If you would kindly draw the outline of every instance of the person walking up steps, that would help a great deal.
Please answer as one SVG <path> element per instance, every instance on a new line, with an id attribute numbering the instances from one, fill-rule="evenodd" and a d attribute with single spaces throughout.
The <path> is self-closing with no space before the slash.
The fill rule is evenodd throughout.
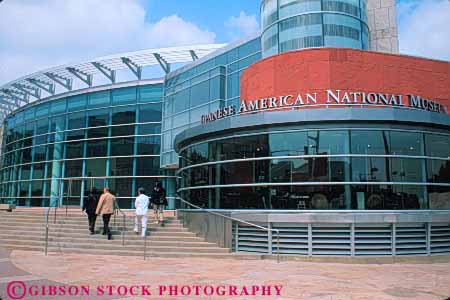
<path id="1" fill-rule="evenodd" d="M 145 195 L 145 191 L 144 188 L 139 188 L 138 191 L 138 196 L 136 197 L 135 204 L 136 211 L 135 214 L 135 223 L 134 232 L 139 235 L 139 225 L 140 223 L 142 228 L 142 232 L 141 236 L 144 237 L 146 236 L 147 223 L 148 217 L 149 197 Z"/>
<path id="2" fill-rule="evenodd" d="M 96 209 L 98 205 L 98 201 L 99 201 L 96 188 L 94 186 L 89 193 L 87 199 L 83 203 L 82 211 L 85 211 L 88 217 L 89 226 L 90 234 L 93 235 L 95 234 L 95 225 L 97 216 L 96 213 Z"/>
<path id="3" fill-rule="evenodd" d="M 152 192 L 151 199 L 151 203 L 152 203 L 155 214 L 158 224 L 161 224 L 161 226 L 164 226 L 164 209 L 167 204 L 166 193 L 165 189 L 163 188 L 161 183 L 160 182 L 156 182 L 155 186 Z"/>
<path id="4" fill-rule="evenodd" d="M 103 229 L 103 235 L 107 235 L 108 240 L 112 240 L 112 235 L 109 227 L 109 223 L 112 215 L 114 213 L 115 207 L 115 196 L 111 194 L 109 188 L 105 186 L 104 191 L 104 192 L 101 196 L 97 207 L 96 214 L 98 215 L 102 215 L 103 219 L 104 228 Z"/>

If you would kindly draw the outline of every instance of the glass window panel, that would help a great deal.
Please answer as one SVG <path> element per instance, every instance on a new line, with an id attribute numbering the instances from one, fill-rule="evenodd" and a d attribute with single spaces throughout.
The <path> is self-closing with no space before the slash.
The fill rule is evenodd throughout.
<path id="1" fill-rule="evenodd" d="M 36 111 L 36 118 L 45 117 L 43 116 L 48 117 L 49 111 L 49 105 L 48 103 L 44 103 L 37 106 Z"/>
<path id="2" fill-rule="evenodd" d="M 113 105 L 116 104 L 127 104 L 136 103 L 137 95 L 137 91 L 136 87 L 130 87 L 126 88 L 116 89 L 112 91 L 112 101 Z"/>
<path id="3" fill-rule="evenodd" d="M 133 176 L 133 158 L 110 158 L 110 176 Z"/>
<path id="4" fill-rule="evenodd" d="M 46 119 L 42 119 L 36 122 L 36 133 L 37 135 L 42 134 L 48 133 L 49 126 L 49 122 L 48 118 L 44 118 Z"/>
<path id="5" fill-rule="evenodd" d="M 210 94 L 209 101 L 212 101 L 220 99 L 225 99 L 225 78 L 224 76 L 220 76 L 218 77 L 213 78 L 209 81 L 210 83 Z"/>
<path id="6" fill-rule="evenodd" d="M 74 130 L 66 132 L 66 139 L 69 141 L 80 140 L 85 138 L 85 130 Z"/>
<path id="7" fill-rule="evenodd" d="M 413 209 L 426 209 L 427 206 L 424 200 L 424 192 L 423 187 L 417 186 L 406 186 L 400 185 L 396 186 L 376 185 L 371 185 L 367 186 L 352 186 L 352 208 L 355 209 L 382 210 Z"/>
<path id="8" fill-rule="evenodd" d="M 187 109 L 191 106 L 190 103 L 190 89 L 186 89 L 184 90 L 179 92 L 173 95 L 173 103 L 174 101 L 173 108 L 173 112 L 175 113 L 183 111 Z"/>
<path id="9" fill-rule="evenodd" d="M 65 130 L 66 119 L 65 116 L 61 116 L 59 117 L 55 117 L 51 118 L 50 125 L 50 132 L 57 132 Z"/>
<path id="10" fill-rule="evenodd" d="M 425 141 L 426 151 L 426 155 L 432 157 L 437 157 L 450 158 L 450 136 L 446 135 L 429 134 L 425 134 L 425 138 L 426 142 Z"/>
<path id="11" fill-rule="evenodd" d="M 85 112 L 81 112 L 79 113 L 72 113 L 68 115 L 68 129 L 86 128 L 86 116 Z"/>
<path id="12" fill-rule="evenodd" d="M 395 155 L 423 155 L 423 143 L 422 139 L 423 135 L 420 133 L 408 132 L 404 132 L 390 131 L 390 154 Z"/>
<path id="13" fill-rule="evenodd" d="M 121 126 L 116 126 L 112 127 L 112 136 L 130 136 L 135 134 L 135 125 L 123 125 Z"/>
<path id="14" fill-rule="evenodd" d="M 319 131 L 319 139 L 318 141 L 319 145 L 318 154 L 349 154 L 349 136 L 348 132 L 332 131 Z"/>
<path id="15" fill-rule="evenodd" d="M 52 101 L 51 104 L 51 113 L 55 114 L 56 113 L 61 113 L 66 111 L 66 99 L 61 99 L 63 100 Z"/>
<path id="16" fill-rule="evenodd" d="M 138 133 L 139 135 L 154 134 L 160 134 L 161 132 L 161 124 L 142 124 L 138 125 Z"/>
<path id="17" fill-rule="evenodd" d="M 209 81 L 208 80 L 193 86 L 190 90 L 190 99 L 191 101 L 190 106 L 193 107 L 209 102 L 211 100 L 210 97 Z"/>
<path id="18" fill-rule="evenodd" d="M 29 165 L 23 165 L 19 168 L 21 168 L 21 175 L 20 179 L 22 180 L 26 180 L 30 179 L 31 171 L 31 165 L 27 164 Z"/>
<path id="19" fill-rule="evenodd" d="M 106 159 L 88 159 L 90 160 L 85 160 L 86 168 L 86 176 L 89 177 L 101 177 L 106 175 Z"/>
<path id="20" fill-rule="evenodd" d="M 45 163 L 35 163 L 37 164 L 33 164 L 33 179 L 43 179 L 44 177 Z"/>
<path id="21" fill-rule="evenodd" d="M 138 149 L 138 155 L 159 155 L 160 153 L 161 137 L 159 136 L 140 136 L 142 137 L 137 137 Z"/>
<path id="22" fill-rule="evenodd" d="M 423 160 L 419 159 L 403 159 L 391 158 L 390 161 L 391 173 L 391 177 L 392 181 L 397 182 L 424 182 L 423 177 L 424 173 L 423 172 Z"/>
<path id="23" fill-rule="evenodd" d="M 152 104 L 142 105 L 139 108 L 139 121 L 140 123 L 151 122 L 161 122 L 162 118 L 162 104 L 160 103 L 156 103 Z"/>
<path id="24" fill-rule="evenodd" d="M 134 199 L 132 199 L 133 193 L 132 188 L 132 184 L 133 180 L 131 179 L 117 178 L 113 178 L 109 180 L 109 181 L 111 192 L 115 194 L 117 198 L 117 202 L 120 208 L 123 208 L 128 209 L 133 208 L 134 203 Z"/>
<path id="25" fill-rule="evenodd" d="M 79 159 L 81 160 L 73 160 L 65 161 L 65 177 L 82 177 L 82 168 L 83 160 Z"/>
<path id="26" fill-rule="evenodd" d="M 46 159 L 46 146 L 39 146 L 34 148 L 34 162 L 45 161 Z"/>
<path id="27" fill-rule="evenodd" d="M 68 111 L 70 112 L 74 111 L 83 110 L 86 108 L 87 98 L 87 94 L 81 94 L 83 95 L 78 95 L 70 97 L 67 98 L 68 104 Z"/>
<path id="28" fill-rule="evenodd" d="M 83 157 L 84 147 L 84 142 L 69 142 L 67 143 L 66 144 L 66 158 L 70 159 L 75 158 L 81 158 Z"/>
<path id="29" fill-rule="evenodd" d="M 189 111 L 182 113 L 177 115 L 173 117 L 173 128 L 175 128 L 189 124 Z"/>
<path id="30" fill-rule="evenodd" d="M 87 141 L 87 157 L 103 157 L 107 156 L 107 153 L 108 139 L 103 139 L 99 140 L 93 140 Z"/>
<path id="31" fill-rule="evenodd" d="M 359 182 L 384 182 L 388 181 L 386 171 L 389 167 L 387 158 L 377 158 L 369 157 L 367 158 L 352 158 L 352 181 Z"/>
<path id="32" fill-rule="evenodd" d="M 109 113 L 106 109 L 106 112 L 105 109 L 103 109 L 99 110 L 89 111 L 88 116 L 88 127 L 92 127 L 105 126 L 109 125 Z"/>
<path id="33" fill-rule="evenodd" d="M 134 153 L 134 137 L 130 138 L 119 138 L 111 139 L 111 155 L 114 156 L 120 156 L 133 155 Z"/>
<path id="34" fill-rule="evenodd" d="M 100 91 L 102 92 L 97 92 L 89 94 L 88 106 L 89 108 L 100 107 L 109 106 L 110 104 L 110 91 Z"/>
<path id="35" fill-rule="evenodd" d="M 127 107 L 113 108 L 112 120 L 112 124 L 114 125 L 121 124 L 132 124 L 136 123 L 136 110 L 135 106 L 131 106 Z"/>
<path id="36" fill-rule="evenodd" d="M 381 155 L 388 154 L 389 140 L 387 132 L 379 131 L 363 131 L 355 130 L 351 132 L 351 140 L 352 154 L 368 154 Z"/>
<path id="37" fill-rule="evenodd" d="M 155 176 L 160 174 L 160 158 L 158 157 L 143 157 L 139 158 L 136 158 L 137 161 L 136 166 L 136 175 L 139 176 Z"/>
<path id="38" fill-rule="evenodd" d="M 427 181 L 431 183 L 449 183 L 450 181 L 450 161 L 444 160 L 427 160 L 427 174 L 428 178 Z"/>
<path id="39" fill-rule="evenodd" d="M 274 133 L 269 135 L 270 150 L 271 156 L 289 156 L 304 155 L 308 153 L 308 149 L 307 132 L 293 132 L 289 133 Z"/>
<path id="40" fill-rule="evenodd" d="M 163 85 L 148 85 L 146 86 L 142 86 L 137 89 L 139 89 L 140 99 L 139 97 L 139 102 L 158 102 L 162 101 L 163 91 Z"/>

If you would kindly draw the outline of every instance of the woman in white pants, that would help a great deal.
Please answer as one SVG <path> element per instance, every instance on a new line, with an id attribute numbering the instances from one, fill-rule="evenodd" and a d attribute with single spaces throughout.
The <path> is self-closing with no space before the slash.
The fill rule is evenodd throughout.
<path id="1" fill-rule="evenodd" d="M 136 197 L 135 204 L 136 211 L 134 232 L 139 235 L 139 223 L 141 223 L 142 231 L 141 237 L 145 237 L 146 235 L 147 223 L 148 218 L 147 213 L 148 215 L 149 197 L 145 195 L 145 191 L 143 188 L 139 188 L 138 191 L 138 196 Z"/>

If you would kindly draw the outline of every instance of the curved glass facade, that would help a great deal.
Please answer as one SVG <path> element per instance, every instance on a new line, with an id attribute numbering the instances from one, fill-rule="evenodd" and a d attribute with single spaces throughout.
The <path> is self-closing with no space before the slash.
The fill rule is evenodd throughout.
<path id="1" fill-rule="evenodd" d="M 139 186 L 150 190 L 157 179 L 163 182 L 171 195 L 174 191 L 175 181 L 174 176 L 160 169 L 161 132 L 163 83 L 143 85 L 128 85 L 124 87 L 110 86 L 106 89 L 87 92 L 70 96 L 33 103 L 8 116 L 4 124 L 4 132 L 0 191 L 1 201 L 5 203 L 13 203 L 20 206 L 43 206 L 54 205 L 62 199 L 63 204 L 79 205 L 91 187 L 101 188 L 108 185 L 118 197 L 120 206 L 124 208 L 132 208 L 132 200 Z"/>
<path id="2" fill-rule="evenodd" d="M 369 49 L 369 29 L 367 25 L 366 3 L 365 0 L 266 0 L 262 2 L 261 11 L 261 20 L 263 32 L 261 40 L 262 45 L 263 57 L 267 57 L 276 54 L 298 49 L 314 47 L 340 47 L 360 49 Z"/>
<path id="3" fill-rule="evenodd" d="M 182 195 L 190 201 L 204 207 L 226 209 L 360 209 L 377 210 L 426 209 L 450 209 L 450 157 L 450 135 L 447 133 L 381 126 L 381 128 L 357 129 L 342 128 L 330 129 L 299 129 L 280 132 L 273 129 L 267 132 L 238 135 L 234 137 L 213 139 L 205 142 L 189 145 L 181 150 L 180 158 L 182 182 Z"/>

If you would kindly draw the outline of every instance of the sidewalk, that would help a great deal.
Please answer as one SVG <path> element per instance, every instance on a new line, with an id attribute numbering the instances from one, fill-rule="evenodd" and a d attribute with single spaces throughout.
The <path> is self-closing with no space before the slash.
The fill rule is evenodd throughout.
<path id="1" fill-rule="evenodd" d="M 319 263 L 310 263 L 294 261 L 285 261 L 280 263 L 270 260 L 257 261 L 247 260 L 183 259 L 149 258 L 146 262 L 141 258 L 127 258 L 121 257 L 66 254 L 53 255 L 46 257 L 41 253 L 35 252 L 14 251 L 10 255 L 11 263 L 8 258 L 9 253 L 2 250 L 0 268 L 0 293 L 4 300 L 8 299 L 5 293 L 5 285 L 12 280 L 21 280 L 29 284 L 55 284 L 100 286 L 101 285 L 151 285 L 153 290 L 159 285 L 175 285 L 179 286 L 192 285 L 226 285 L 246 286 L 257 285 L 283 285 L 281 297 L 217 297 L 213 298 L 197 297 L 162 297 L 158 296 L 134 297 L 121 297 L 131 299 L 259 299 L 296 299 L 333 300 L 366 299 L 389 300 L 407 299 L 428 300 L 443 300 L 450 297 L 450 263 L 428 264 L 393 264 L 375 265 Z M 109 299 L 114 297 L 100 297 L 100 299 Z M 51 299 L 67 299 L 67 297 L 56 298 Z M 89 297 L 89 299 L 99 299 L 98 297 Z M 49 299 L 44 297 L 38 299 Z"/>

